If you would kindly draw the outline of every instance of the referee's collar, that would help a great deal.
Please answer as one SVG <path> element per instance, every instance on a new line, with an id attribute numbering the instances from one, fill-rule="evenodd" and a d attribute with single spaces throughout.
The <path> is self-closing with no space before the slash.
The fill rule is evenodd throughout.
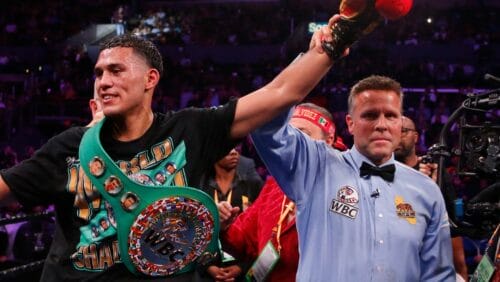
<path id="1" fill-rule="evenodd" d="M 391 155 L 391 158 L 384 163 L 378 166 L 376 165 L 370 160 L 365 156 L 358 151 L 355 145 L 353 145 L 349 151 L 349 153 L 351 156 L 357 171 L 359 172 L 359 170 L 363 162 L 366 162 L 371 165 L 378 167 L 380 167 L 391 164 L 395 164 L 394 154 Z"/>

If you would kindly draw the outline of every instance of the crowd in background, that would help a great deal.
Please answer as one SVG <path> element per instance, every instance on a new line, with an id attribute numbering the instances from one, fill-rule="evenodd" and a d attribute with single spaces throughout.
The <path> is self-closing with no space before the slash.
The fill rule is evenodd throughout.
<path id="1" fill-rule="evenodd" d="M 4 11 L 10 12 L 0 14 L 0 45 L 13 48 L 43 45 L 50 49 L 49 56 L 42 62 L 34 64 L 18 57 L 7 48 L 0 48 L 0 75 L 13 75 L 21 79 L 0 80 L 0 169 L 10 167 L 32 155 L 37 147 L 53 135 L 73 125 L 84 125 L 91 119 L 87 104 L 93 89 L 93 63 L 85 46 L 72 46 L 65 43 L 66 39 L 94 23 L 110 22 L 123 25 L 123 30 L 152 40 L 159 45 L 174 45 L 180 48 L 191 45 L 207 48 L 220 45 L 240 46 L 259 45 L 283 45 L 284 53 L 292 52 L 298 36 L 308 38 L 302 27 L 309 21 L 325 22 L 331 11 L 317 10 L 312 7 L 293 7 L 274 2 L 264 4 L 190 5 L 137 5 L 136 0 L 119 6 L 113 1 L 78 1 L 79 10 L 61 0 L 5 3 Z M 407 17 L 397 22 L 388 22 L 368 37 L 367 42 L 356 47 L 364 49 L 361 56 L 356 55 L 355 48 L 350 56 L 337 63 L 331 72 L 309 96 L 309 100 L 327 108 L 333 113 L 338 133 L 349 146 L 353 143 L 344 123 L 349 87 L 357 80 L 370 74 L 382 74 L 397 78 L 406 89 L 405 114 L 415 120 L 420 132 L 419 153 L 423 155 L 432 144 L 436 143 L 441 129 L 455 109 L 459 107 L 469 93 L 499 86 L 483 80 L 484 73 L 500 74 L 500 64 L 495 59 L 495 49 L 500 43 L 498 15 L 500 9 L 474 4 L 470 6 L 454 6 L 439 10 L 418 4 Z M 166 73 L 154 98 L 153 106 L 156 111 L 178 110 L 187 107 L 208 107 L 222 104 L 232 97 L 238 97 L 262 86 L 278 73 L 290 61 L 287 56 L 253 63 L 225 64 L 208 59 L 200 61 L 191 60 L 189 53 L 179 58 L 165 60 Z M 411 54 L 393 57 L 390 48 L 399 46 L 413 46 L 417 48 L 454 47 L 470 51 L 471 57 L 451 58 L 434 54 L 430 57 L 418 58 Z M 457 159 L 451 159 L 447 164 L 460 196 L 466 199 L 489 184 L 475 181 L 472 188 L 458 177 L 456 170 Z M 265 179 L 267 172 L 248 140 L 241 153 L 255 159 L 261 176 Z M 500 110 L 479 117 L 478 123 L 487 119 L 498 123 Z M 454 126 L 450 135 L 450 148 L 458 145 L 458 128 Z"/>

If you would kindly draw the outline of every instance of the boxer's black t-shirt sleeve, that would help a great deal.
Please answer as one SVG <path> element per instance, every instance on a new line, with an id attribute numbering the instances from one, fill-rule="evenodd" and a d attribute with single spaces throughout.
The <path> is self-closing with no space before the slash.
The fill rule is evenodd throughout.
<path id="1" fill-rule="evenodd" d="M 195 109 L 185 116 L 190 132 L 194 132 L 192 136 L 198 136 L 193 140 L 193 145 L 200 146 L 199 150 L 201 154 L 201 159 L 205 160 L 211 165 L 227 154 L 235 145 L 238 140 L 231 140 L 229 135 L 234 118 L 237 100 L 232 100 L 225 105 L 217 107 Z"/>
<path id="2" fill-rule="evenodd" d="M 81 139 L 86 128 L 82 127 L 73 127 L 52 138 L 35 153 L 33 157 L 22 162 L 16 166 L 1 172 L 2 177 L 9 187 L 11 191 L 22 205 L 28 206 L 53 203 L 55 199 L 64 193 L 66 187 L 62 184 L 67 182 L 68 174 L 67 169 L 68 163 L 78 159 L 78 147 Z"/>

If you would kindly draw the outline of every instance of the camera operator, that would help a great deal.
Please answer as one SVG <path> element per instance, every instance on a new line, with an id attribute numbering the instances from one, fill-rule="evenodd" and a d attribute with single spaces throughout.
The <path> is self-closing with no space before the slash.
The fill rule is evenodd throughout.
<path id="1" fill-rule="evenodd" d="M 397 160 L 431 177 L 435 182 L 437 178 L 438 165 L 426 156 L 420 157 L 416 155 L 416 144 L 419 139 L 419 134 L 413 121 L 407 117 L 403 117 L 402 125 L 401 140 L 394 153 Z M 452 236 L 453 258 L 455 270 L 460 277 L 467 281 L 468 279 L 467 266 L 465 262 L 465 258 L 462 237 L 452 232 Z M 444 196 L 448 213 L 450 218 L 454 220 L 454 206 L 453 206 L 455 195 L 453 188 L 448 180 L 445 183 Z M 458 276 L 456 281 L 461 281 Z"/>

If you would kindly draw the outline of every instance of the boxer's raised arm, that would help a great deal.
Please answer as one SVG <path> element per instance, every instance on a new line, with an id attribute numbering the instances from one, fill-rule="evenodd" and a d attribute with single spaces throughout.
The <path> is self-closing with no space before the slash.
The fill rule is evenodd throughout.
<path id="1" fill-rule="evenodd" d="M 237 104 L 235 117 L 231 132 L 232 137 L 238 138 L 246 135 L 256 128 L 268 121 L 282 111 L 301 101 L 317 84 L 329 70 L 334 63 L 321 47 L 321 41 L 331 40 L 331 32 L 329 27 L 324 27 L 315 32 L 312 38 L 309 51 L 304 54 L 299 58 L 295 60 L 279 74 L 269 83 L 263 87 L 239 99 Z"/>
<path id="2" fill-rule="evenodd" d="M 335 15 L 329 20 L 328 25 L 321 28 L 313 34 L 309 50 L 300 58 L 293 62 L 268 84 L 252 93 L 241 98 L 237 104 L 235 117 L 231 131 L 231 136 L 235 138 L 243 137 L 258 127 L 270 120 L 284 110 L 300 102 L 317 84 L 330 69 L 334 61 L 346 55 L 350 46 L 360 38 L 373 30 L 381 20 L 381 16 L 375 9 L 374 0 L 366 1 L 365 5 L 359 5 L 359 1 L 349 0 L 342 0 L 340 4 L 340 15 Z"/>

